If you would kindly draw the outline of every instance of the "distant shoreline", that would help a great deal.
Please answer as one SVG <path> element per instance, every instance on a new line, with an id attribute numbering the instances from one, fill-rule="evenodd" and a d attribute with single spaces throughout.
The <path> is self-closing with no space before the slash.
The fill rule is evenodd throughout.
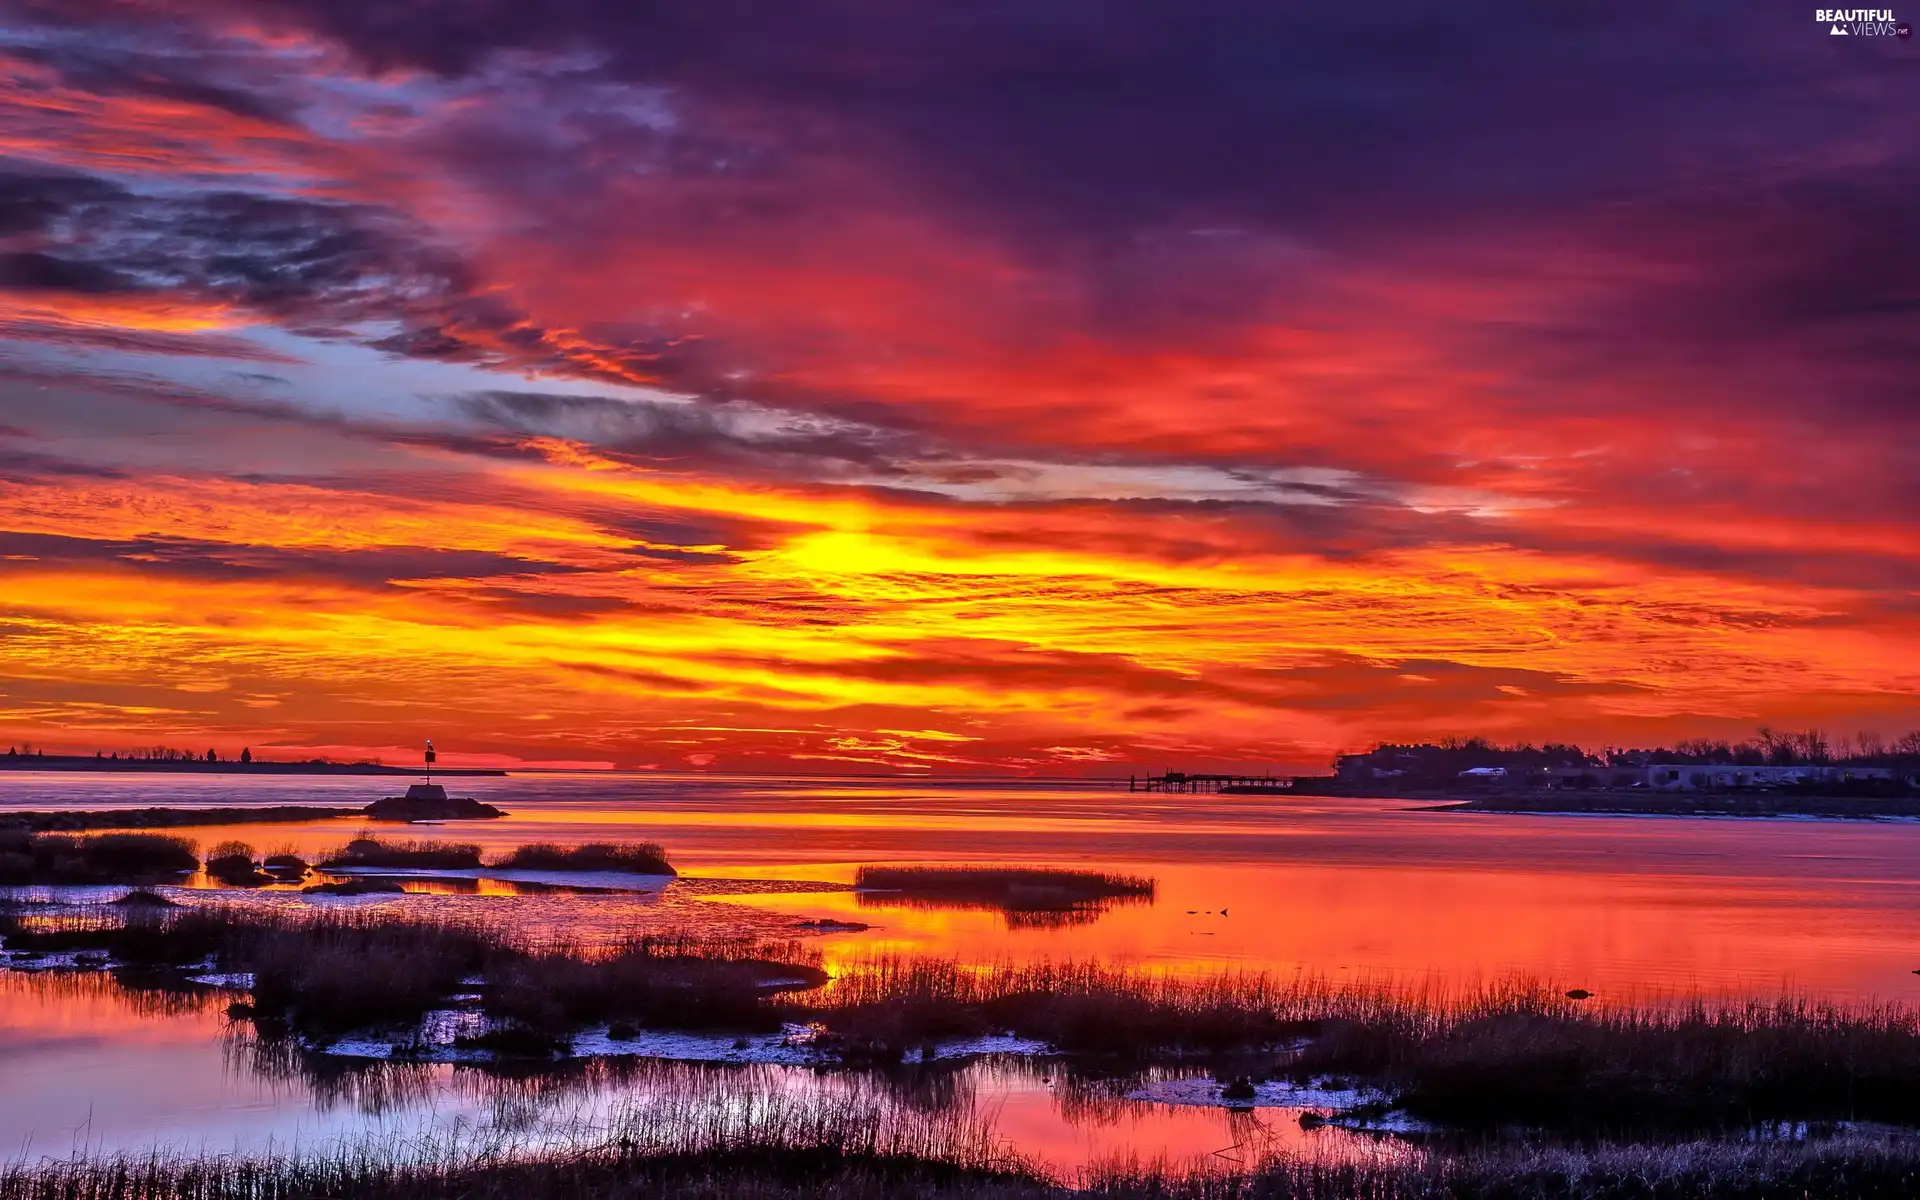
<path id="1" fill-rule="evenodd" d="M 1556 793 L 1432 798 L 1418 812 L 1476 812 L 1549 815 L 1710 816 L 1753 818 L 1811 817 L 1860 820 L 1920 817 L 1920 796 L 1752 795 L 1718 794 L 1632 795 L 1608 794 L 1589 796 Z"/>
<path id="2" fill-rule="evenodd" d="M 292 823 L 366 816 L 362 808 L 300 805 L 189 808 L 168 807 L 110 810 L 0 811 L 0 830 L 39 833 L 88 832 L 102 830 L 149 829 L 272 823 Z"/>
<path id="3" fill-rule="evenodd" d="M 422 776 L 424 768 L 367 763 L 225 761 L 120 759 L 67 755 L 0 755 L 0 770 L 183 774 L 388 776 Z M 507 770 L 492 768 L 434 768 L 432 775 L 449 777 L 506 776 Z"/>

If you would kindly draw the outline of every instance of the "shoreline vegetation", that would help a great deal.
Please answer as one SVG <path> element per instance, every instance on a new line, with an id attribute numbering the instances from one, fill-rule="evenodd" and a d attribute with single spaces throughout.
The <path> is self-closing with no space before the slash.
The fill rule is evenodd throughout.
<path id="1" fill-rule="evenodd" d="M 0 831 L 51 832 L 78 832 L 109 829 L 122 830 L 275 823 L 290 823 L 366 815 L 364 808 L 306 805 L 279 805 L 273 806 L 161 807 L 126 809 L 51 811 L 0 811 Z"/>
<path id="2" fill-rule="evenodd" d="M 40 753 L 0 753 L 0 770 L 165 773 L 257 775 L 328 775 L 420 777 L 422 768 L 367 762 L 342 763 L 319 759 L 294 762 L 201 758 L 185 755 L 174 757 L 121 757 L 90 755 L 55 755 Z M 504 777 L 509 772 L 498 768 L 433 768 L 432 775 L 448 777 Z"/>
<path id="3" fill-rule="evenodd" d="M 309 872 L 309 863 L 287 850 L 260 855 L 247 843 L 231 840 L 214 845 L 203 865 L 196 842 L 160 833 L 123 832 L 82 835 L 0 829 L 0 886 L 131 885 L 175 883 L 203 868 L 210 877 L 235 888 L 300 882 Z M 365 835 L 353 839 L 315 864 L 322 870 L 508 870 L 562 873 L 622 873 L 672 877 L 678 874 L 659 845 L 645 842 L 590 843 L 568 848 L 549 843 L 524 844 L 488 863 L 477 844 L 430 840 L 396 841 Z M 323 884 L 312 890 L 342 894 L 401 890 L 395 885 L 376 887 L 355 880 L 340 884 Z"/>
<path id="4" fill-rule="evenodd" d="M 1262 1083 L 1350 1093 L 1354 1120 L 1399 1114 L 1451 1133 L 1490 1136 L 1522 1128 L 1567 1137 L 1713 1137 L 1797 1124 L 1832 1130 L 1857 1121 L 1920 1131 L 1920 1011 L 1900 1005 L 1831 1005 L 1805 1000 L 1616 1005 L 1522 981 L 1474 989 L 1407 988 L 1235 972 L 1187 978 L 1085 962 L 977 965 L 882 954 L 841 963 L 830 977 L 816 943 L 670 933 L 636 937 L 603 951 L 527 940 L 476 924 L 419 921 L 365 909 L 261 910 L 226 903 L 183 906 L 109 905 L 53 913 L 22 906 L 0 918 L 9 964 L 52 960 L 113 971 L 127 988 L 193 990 L 192 975 L 211 972 L 249 979 L 250 999 L 228 1010 L 258 1038 L 318 1054 L 345 1038 L 379 1044 L 382 1058 L 423 1061 L 438 1053 L 424 1031 L 431 1014 L 456 1009 L 472 1017 L 450 1049 L 491 1059 L 552 1063 L 584 1036 L 602 1048 L 654 1031 L 700 1031 L 734 1036 L 804 1027 L 823 1064 L 885 1067 L 927 1059 L 922 1049 L 940 1042 L 1012 1037 L 1076 1061 L 1116 1068 L 1179 1063 L 1211 1071 L 1225 1103 Z"/>
<path id="5" fill-rule="evenodd" d="M 428 821 L 495 819 L 508 815 L 503 810 L 468 799 L 455 798 L 443 801 L 413 801 L 403 797 L 388 797 L 360 807 L 300 805 L 192 807 L 150 807 L 134 809 L 64 810 L 0 810 L 0 832 L 83 832 L 101 830 L 127 830 L 305 822 L 353 817 L 369 820 L 405 823 Z"/>
<path id="6" fill-rule="evenodd" d="M 1713 816 L 1760 818 L 1812 817 L 1855 820 L 1920 817 L 1920 796 L 1906 797 L 1783 794 L 1779 792 L 1720 793 L 1589 792 L 1554 790 L 1539 792 L 1508 792 L 1466 796 L 1434 797 L 1445 802 L 1421 810 L 1433 812 L 1534 813 L 1544 815 L 1630 815 Z"/>
<path id="7" fill-rule="evenodd" d="M 26 885 L 101 884 L 171 882 L 200 868 L 196 844 L 186 839 L 152 833 L 109 833 L 81 837 L 0 829 L 0 886 Z"/>

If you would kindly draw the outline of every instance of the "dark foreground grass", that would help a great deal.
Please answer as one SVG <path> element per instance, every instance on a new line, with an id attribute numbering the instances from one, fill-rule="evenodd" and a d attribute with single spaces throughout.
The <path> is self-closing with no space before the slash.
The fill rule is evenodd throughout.
<path id="1" fill-rule="evenodd" d="M 648 842 L 623 842 L 619 843 L 589 843 L 569 848 L 550 843 L 538 843 L 521 846 L 490 864 L 495 867 L 528 870 L 581 872 L 613 872 L 672 876 L 677 874 L 660 845 Z"/>
<path id="2" fill-rule="evenodd" d="M 873 1058 L 932 1038 L 1008 1030 L 1078 1053 L 1147 1061 L 1168 1054 L 1230 1058 L 1252 1065 L 1246 1073 L 1299 1080 L 1332 1077 L 1380 1088 L 1413 1115 L 1457 1128 L 1523 1126 L 1583 1132 L 1681 1133 L 1746 1127 L 1760 1122 L 1868 1120 L 1920 1127 L 1920 1013 L 1900 1006 L 1841 1006 L 1805 1000 L 1615 1008 L 1587 1006 L 1553 990 L 1519 984 L 1445 996 L 1249 974 L 1185 980 L 1079 962 L 975 969 L 936 960 L 881 957 L 845 968 L 815 1005 L 816 1016 L 849 1040 L 867 1042 Z"/>
<path id="3" fill-rule="evenodd" d="M 264 1034 L 295 1032 L 318 1038 L 369 1028 L 395 1027 L 417 1022 L 470 974 L 484 969 L 497 957 L 516 953 L 496 933 L 454 924 L 391 920 L 360 911 L 280 912 L 217 904 L 163 909 L 101 907 L 98 912 L 0 916 L 0 936 L 10 950 L 32 953 L 89 952 L 107 956 L 147 986 L 163 985 L 167 978 L 157 972 L 172 968 L 174 985 L 185 987 L 182 968 L 209 966 L 256 975 L 251 1014 Z"/>
<path id="4" fill-rule="evenodd" d="M 489 974 L 483 1007 L 489 1014 L 521 1030 L 553 1038 L 595 1024 L 626 1024 L 650 1028 L 755 1031 L 777 1029 L 788 1007 L 772 1001 L 784 992 L 818 987 L 828 981 L 817 949 L 799 941 L 775 942 L 684 934 L 636 936 L 609 953 L 586 957 L 562 948 L 520 955 L 499 962 Z"/>
<path id="5" fill-rule="evenodd" d="M 776 1200 L 819 1196 L 839 1200 L 1040 1200 L 1463 1200 L 1904 1200 L 1920 1189 L 1920 1152 L 1906 1142 L 1852 1138 L 1812 1144 L 1606 1146 L 1591 1150 L 1450 1155 L 1420 1154 L 1355 1161 L 1284 1159 L 1252 1172 L 1122 1167 L 1059 1182 L 973 1145 L 935 1154 L 901 1153 L 857 1116 L 835 1112 L 772 1132 L 750 1126 L 672 1138 L 697 1145 L 685 1150 L 658 1147 L 644 1134 L 620 1131 L 599 1145 L 526 1160 L 486 1147 L 443 1151 L 439 1158 L 406 1163 L 384 1148 L 303 1157 L 183 1159 L 161 1156 L 0 1166 L 0 1200 L 400 1200 L 640 1200 Z"/>
<path id="6" fill-rule="evenodd" d="M 753 1029 L 776 1027 L 785 1009 L 772 1001 L 783 992 L 825 984 L 817 949 L 803 942 L 651 934 L 589 956 L 565 945 L 534 945 L 476 925 L 402 919 L 363 910 L 269 910 L 235 904 L 162 907 L 101 905 L 95 911 L 0 915 L 0 935 L 9 950 L 38 954 L 80 952 L 105 956 L 152 985 L 156 969 L 209 966 L 255 975 L 249 1016 L 264 1036 L 296 1034 L 316 1044 L 363 1030 L 403 1036 L 431 1010 L 446 1006 L 451 995 L 479 988 L 482 1010 L 498 1024 L 500 1036 L 487 1047 L 509 1052 L 553 1048 L 584 1027 L 615 1021 L 658 1028 Z"/>
<path id="7" fill-rule="evenodd" d="M 195 843 L 180 837 L 146 833 L 114 833 L 83 836 L 0 829 L 0 885 L 83 884 L 156 881 L 176 878 L 199 867 Z"/>
<path id="8" fill-rule="evenodd" d="M 1156 891 L 1154 881 L 1144 877 L 1059 868 L 1019 868 L 980 866 L 862 866 L 857 872 L 855 885 L 864 891 L 893 893 L 903 901 L 998 908 L 1012 912 L 1040 912 L 1070 910 L 1121 899 L 1150 900 Z"/>

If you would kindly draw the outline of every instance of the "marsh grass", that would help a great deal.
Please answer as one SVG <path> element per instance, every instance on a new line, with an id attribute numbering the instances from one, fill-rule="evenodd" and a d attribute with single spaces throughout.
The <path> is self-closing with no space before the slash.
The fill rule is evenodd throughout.
<path id="1" fill-rule="evenodd" d="M 156 969 L 179 969 L 211 962 L 223 970 L 254 973 L 253 1010 L 262 1030 L 331 1036 L 365 1028 L 389 1028 L 415 1023 L 468 975 L 484 969 L 494 956 L 516 952 L 499 933 L 457 924 L 395 920 L 359 911 L 298 912 L 231 905 L 195 905 L 164 910 L 116 909 L 103 905 L 92 911 L 0 916 L 0 935 L 10 950 L 100 952 L 147 986 L 160 986 L 167 978 Z"/>
<path id="2" fill-rule="evenodd" d="M 252 846 L 242 841 L 230 840 L 215 845 L 208 853 L 204 866 L 208 876 L 230 886 L 260 886 L 277 881 L 273 877 L 266 875 L 255 861 L 256 853 Z"/>
<path id="3" fill-rule="evenodd" d="M 620 1022 L 654 1028 L 757 1030 L 777 1029 L 784 1013 L 768 1000 L 782 992 L 817 987 L 828 981 L 817 948 L 804 943 L 670 933 L 632 937 L 610 951 L 586 957 L 563 946 L 501 960 L 488 972 L 483 1004 L 486 1013 L 519 1028 L 551 1035 L 592 1024 Z"/>
<path id="4" fill-rule="evenodd" d="M 514 952 L 491 931 L 449 922 L 399 921 L 357 911 L 335 911 L 266 928 L 234 957 L 234 968 L 254 973 L 253 1000 L 257 1023 L 265 1033 L 280 1025 L 318 1039 L 368 1029 L 395 1029 L 414 1025 L 459 987 L 461 979 L 485 969 L 497 958 Z"/>
<path id="5" fill-rule="evenodd" d="M 877 902 L 902 901 L 910 903 L 986 907 L 1017 913 L 1038 913 L 1070 911 L 1117 900 L 1151 901 L 1157 888 L 1153 880 L 1144 877 L 1064 868 L 965 866 L 863 866 L 856 872 L 855 887 L 867 893 L 892 893 L 866 897 Z"/>
<path id="6" fill-rule="evenodd" d="M 873 1197 L 917 1194 L 927 1183 L 998 1179 L 1044 1191 L 1027 1164 L 1009 1154 L 972 1114 L 930 1114 L 904 1109 L 863 1088 L 830 1097 L 801 1096 L 714 1073 L 683 1086 L 653 1092 L 607 1120 L 512 1133 L 457 1128 L 444 1137 L 360 1142 L 326 1151 L 272 1156 L 190 1158 L 167 1154 L 0 1165 L 0 1200 L 289 1200 L 325 1197 L 474 1197 L 594 1197 L 784 1195 L 855 1180 Z"/>
<path id="7" fill-rule="evenodd" d="M 234 934 L 234 923 L 226 913 L 215 909 L 175 906 L 123 906 L 108 904 L 91 911 L 66 909 L 45 913 L 35 912 L 0 914 L 0 938 L 9 950 L 37 953 L 97 952 L 125 965 L 140 967 L 175 966 L 201 962 L 227 947 Z"/>
<path id="8" fill-rule="evenodd" d="M 469 869 L 478 867 L 482 864 L 481 849 L 477 844 L 428 840 L 392 840 L 363 834 L 325 857 L 318 865 L 322 868 L 380 868 Z"/>
<path id="9" fill-rule="evenodd" d="M 845 964 L 815 1004 L 828 1028 L 875 1057 L 890 1057 L 930 1039 L 1009 1031 L 1048 1042 L 1067 1052 L 1143 1058 L 1166 1053 L 1217 1053 L 1265 1047 L 1305 1032 L 1305 1014 L 1322 1012 L 1325 1005 L 1353 1006 L 1355 997 L 1303 981 L 1286 983 L 1258 973 L 1185 979 L 1073 961 L 975 967 L 929 957 L 880 955 Z"/>
<path id="10" fill-rule="evenodd" d="M 613 872 L 671 876 L 676 874 L 661 846 L 647 842 L 590 843 L 568 848 L 552 843 L 525 844 L 484 864 L 493 868 L 569 872 Z M 483 865 L 482 850 L 478 844 L 429 840 L 400 840 L 361 835 L 324 858 L 318 865 L 324 868 L 383 868 L 476 869 Z"/>
<path id="11" fill-rule="evenodd" d="M 612 872 L 672 876 L 677 874 L 660 845 L 649 842 L 621 842 L 617 843 L 588 843 L 569 848 L 550 843 L 536 843 L 521 846 L 490 863 L 493 867 L 528 870 L 579 872 Z"/>
<path id="12" fill-rule="evenodd" d="M 113 833 L 85 836 L 0 829 L 0 885 L 86 884 L 152 881 L 175 878 L 199 868 L 196 843 L 183 838 L 149 833 Z"/>
<path id="13" fill-rule="evenodd" d="M 818 1019 L 878 1057 L 930 1038 L 1005 1030 L 1046 1041 L 1068 1052 L 1144 1061 L 1169 1054 L 1211 1056 L 1264 1054 L 1264 1074 L 1292 1078 L 1336 1077 L 1378 1087 L 1415 1116 L 1457 1127 L 1527 1126 L 1580 1131 L 1672 1134 L 1744 1127 L 1761 1122 L 1867 1120 L 1920 1126 L 1920 1013 L 1899 1005 L 1836 1005 L 1802 998 L 1595 1008 L 1525 980 L 1463 990 L 1330 984 L 1324 980 L 1244 972 L 1188 979 L 1086 963 L 1044 963 L 977 968 L 937 960 L 881 956 L 846 966 L 814 1004 Z"/>
<path id="14" fill-rule="evenodd" d="M 1836 1005 L 1802 999 L 1605 1006 L 1520 980 L 1467 989 L 1350 984 L 1248 972 L 1189 978 L 1083 962 L 974 966 L 923 957 L 877 956 L 841 965 L 829 983 L 815 944 L 677 935 L 639 937 L 606 951 L 523 941 L 486 927 L 412 920 L 364 910 L 307 911 L 227 905 L 124 909 L 103 905 L 89 911 L 18 912 L 0 918 L 10 950 L 100 952 L 130 967 L 162 971 L 212 959 L 225 971 L 253 971 L 256 1026 L 320 1038 L 364 1030 L 404 1031 L 479 976 L 479 1008 L 504 1034 L 551 1046 L 595 1024 L 754 1031 L 789 1021 L 821 1023 L 851 1061 L 892 1062 L 927 1041 L 1010 1031 L 1119 1070 L 1170 1060 L 1230 1065 L 1235 1076 L 1339 1080 L 1380 1089 L 1413 1115 L 1464 1131 L 1522 1125 L 1581 1135 L 1680 1136 L 1786 1122 L 1872 1121 L 1920 1128 L 1920 1013 L 1902 1006 Z"/>

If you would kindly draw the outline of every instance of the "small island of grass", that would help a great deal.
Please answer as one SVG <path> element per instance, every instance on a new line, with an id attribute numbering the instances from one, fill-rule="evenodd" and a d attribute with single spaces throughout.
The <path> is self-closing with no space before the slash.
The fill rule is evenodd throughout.
<path id="1" fill-rule="evenodd" d="M 345 846 L 322 859 L 317 865 L 323 870 L 384 868 L 389 869 L 428 869 L 457 870 L 477 868 L 482 865 L 482 850 L 478 844 L 421 840 L 385 840 L 368 835 L 350 840 Z"/>
<path id="2" fill-rule="evenodd" d="M 536 843 L 521 846 L 491 863 L 494 867 L 517 870 L 563 872 L 610 872 L 670 876 L 678 874 L 660 845 L 649 842 L 623 842 L 619 843 L 588 843 L 569 848 L 550 843 Z"/>
<path id="3" fill-rule="evenodd" d="M 1155 894 L 1155 881 L 1144 877 L 1076 869 L 963 865 L 959 866 L 862 866 L 856 874 L 855 886 L 862 891 L 894 893 L 905 902 L 998 908 L 1011 911 L 1040 911 L 1073 909 L 1118 900 L 1150 900 Z"/>
<path id="4" fill-rule="evenodd" d="M 568 848 L 552 843 L 528 843 L 487 862 L 478 844 L 424 840 L 390 840 L 362 835 L 318 863 L 323 870 L 354 870 L 385 869 L 474 871 L 479 870 L 597 873 L 601 872 L 663 876 L 677 875 L 662 846 L 648 842 L 590 843 Z"/>
<path id="5" fill-rule="evenodd" d="M 200 867 L 194 842 L 161 834 L 115 833 L 81 837 L 6 830 L 0 832 L 0 885 L 40 885 L 138 883 L 176 879 Z"/>

